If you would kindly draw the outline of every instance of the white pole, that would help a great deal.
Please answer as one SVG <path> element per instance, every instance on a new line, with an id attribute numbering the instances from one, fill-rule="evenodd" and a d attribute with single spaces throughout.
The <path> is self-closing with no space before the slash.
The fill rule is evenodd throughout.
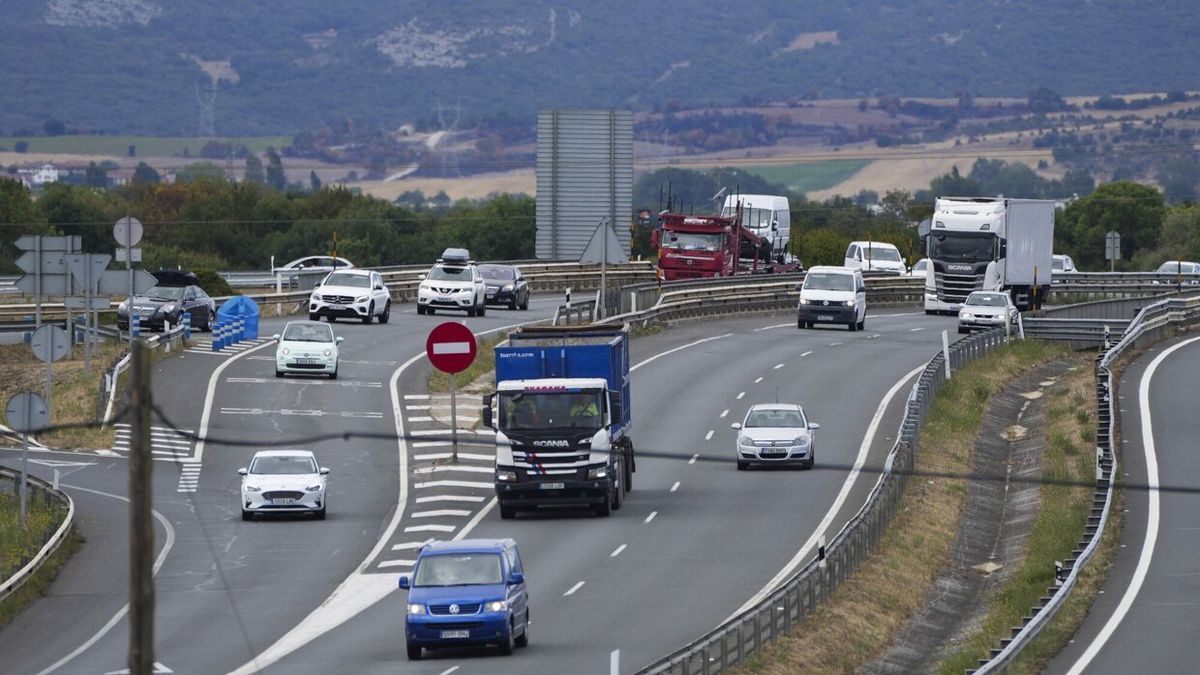
<path id="1" fill-rule="evenodd" d="M 452 440 L 452 463 L 458 463 L 458 445 L 457 422 L 456 397 L 456 373 L 450 373 L 451 410 Z"/>
<path id="2" fill-rule="evenodd" d="M 942 334 L 943 354 L 944 360 L 945 376 L 947 380 L 951 379 L 951 373 L 950 360 L 948 346 L 948 332 L 943 329 Z"/>
<path id="3" fill-rule="evenodd" d="M 27 396 L 24 418 L 24 425 L 22 431 L 22 451 L 21 474 L 20 497 L 20 526 L 24 530 L 27 524 L 27 513 L 28 471 L 27 467 L 28 459 L 28 432 L 30 425 L 30 418 L 32 406 L 31 397 Z"/>
<path id="4" fill-rule="evenodd" d="M 614 650 L 610 653 L 610 675 L 619 675 L 620 653 L 620 649 Z"/>
<path id="5" fill-rule="evenodd" d="M 607 252 L 607 236 L 609 229 L 609 223 L 607 218 L 603 218 L 601 221 L 602 234 L 602 253 L 601 270 L 600 299 L 597 305 L 598 312 L 597 317 L 603 319 L 605 315 L 603 303 L 606 295 L 606 274 Z"/>

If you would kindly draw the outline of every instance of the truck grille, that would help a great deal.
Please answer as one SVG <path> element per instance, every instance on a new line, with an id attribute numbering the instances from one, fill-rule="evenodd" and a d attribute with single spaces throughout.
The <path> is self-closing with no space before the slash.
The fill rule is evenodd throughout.
<path id="1" fill-rule="evenodd" d="M 951 274 L 938 271 L 934 271 L 938 299 L 944 302 L 959 303 L 964 302 L 966 298 L 971 292 L 982 289 L 984 276 L 971 274 Z"/>
<path id="2" fill-rule="evenodd" d="M 589 458 L 589 452 L 544 452 L 519 450 L 514 448 L 514 461 L 519 466 L 526 467 L 534 465 L 573 466 L 585 466 Z"/>

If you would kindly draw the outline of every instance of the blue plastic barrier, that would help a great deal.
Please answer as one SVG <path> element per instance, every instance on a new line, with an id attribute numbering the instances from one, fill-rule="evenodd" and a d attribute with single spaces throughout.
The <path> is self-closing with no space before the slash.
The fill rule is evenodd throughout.
<path id="1" fill-rule="evenodd" d="M 183 336 L 184 340 L 190 340 L 191 336 L 191 316 L 190 312 L 184 312 L 182 319 L 183 327 Z"/>

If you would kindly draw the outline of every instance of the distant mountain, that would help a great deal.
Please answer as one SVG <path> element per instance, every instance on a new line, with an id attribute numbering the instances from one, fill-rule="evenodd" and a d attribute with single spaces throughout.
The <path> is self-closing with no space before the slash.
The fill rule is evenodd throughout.
<path id="1" fill-rule="evenodd" d="M 351 118 L 356 124 L 392 129 L 408 121 L 433 120 L 440 105 L 462 120 L 506 114 L 526 118 L 545 106 L 631 107 L 645 110 L 674 101 L 689 106 L 812 97 L 1004 95 L 1022 97 L 1042 85 L 1064 95 L 1193 89 L 1198 87 L 1200 3 L 1159 0 L 1132 3 L 1121 0 L 862 0 L 853 4 L 807 0 L 745 0 L 735 3 L 688 0 L 625 1 L 554 0 L 265 0 L 200 2 L 179 0 L 0 0 L 0 133 L 42 132 L 48 120 L 62 121 L 68 129 L 159 135 L 248 135 L 289 133 Z"/>

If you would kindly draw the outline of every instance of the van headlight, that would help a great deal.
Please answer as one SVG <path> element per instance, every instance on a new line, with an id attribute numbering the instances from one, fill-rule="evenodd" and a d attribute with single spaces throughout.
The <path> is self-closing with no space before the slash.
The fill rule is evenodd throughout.
<path id="1" fill-rule="evenodd" d="M 410 615 L 421 615 L 426 613 L 425 605 L 417 603 L 407 603 L 407 613 Z"/>
<path id="2" fill-rule="evenodd" d="M 853 307 L 856 301 L 852 300 L 846 300 L 843 304 L 847 307 Z"/>
<path id="3" fill-rule="evenodd" d="M 508 608 L 508 602 L 505 600 L 499 600 L 486 603 L 486 611 L 491 612 L 497 612 L 506 611 Z"/>

